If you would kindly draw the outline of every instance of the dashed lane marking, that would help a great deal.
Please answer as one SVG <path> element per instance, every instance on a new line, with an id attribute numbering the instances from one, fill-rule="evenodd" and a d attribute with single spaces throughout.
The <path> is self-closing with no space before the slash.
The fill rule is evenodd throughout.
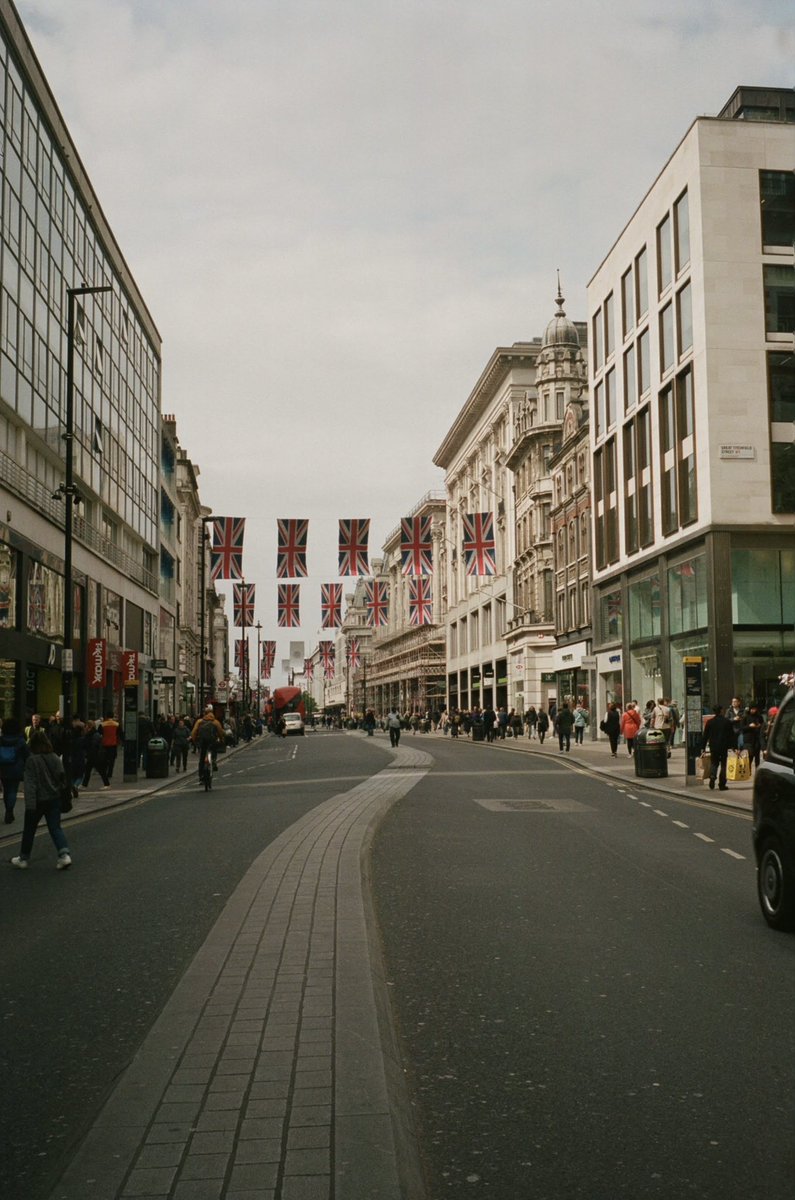
<path id="1" fill-rule="evenodd" d="M 676 819 L 671 822 L 675 825 L 684 829 L 689 829 L 689 826 L 685 823 Z"/>
<path id="2" fill-rule="evenodd" d="M 721 852 L 737 860 L 745 860 L 746 856 L 738 853 L 728 848 L 722 848 Z"/>
<path id="3" fill-rule="evenodd" d="M 714 843 L 714 839 L 713 839 L 702 833 L 697 832 L 693 836 L 707 843 Z"/>
<path id="4" fill-rule="evenodd" d="M 667 818 L 668 814 L 667 813 L 663 811 L 658 809 L 653 810 L 656 815 L 660 815 L 662 817 Z"/>

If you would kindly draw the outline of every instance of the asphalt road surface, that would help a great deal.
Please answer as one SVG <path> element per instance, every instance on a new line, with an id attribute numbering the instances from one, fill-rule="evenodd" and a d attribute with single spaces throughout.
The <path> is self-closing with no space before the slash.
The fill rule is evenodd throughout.
<path id="1" fill-rule="evenodd" d="M 42 1200 L 47 1197 L 78 1142 L 92 1124 L 119 1074 L 124 1070 L 251 862 L 278 834 L 320 802 L 386 766 L 385 752 L 334 733 L 302 738 L 264 738 L 224 760 L 209 795 L 199 789 L 193 771 L 147 799 L 73 823 L 68 833 L 75 866 L 69 872 L 56 872 L 52 845 L 43 824 L 37 836 L 31 869 L 24 873 L 11 870 L 6 861 L 18 851 L 19 819 L 13 842 L 4 837 L 0 861 L 0 910 L 2 917 L 0 988 L 1 1039 L 0 1044 L 0 1197 L 7 1200 Z"/>
<path id="2" fill-rule="evenodd" d="M 433 753 L 437 766 L 387 817 L 374 841 L 373 876 L 394 1010 L 413 1099 L 430 1199 L 489 1196 L 501 1200 L 613 1200 L 617 1197 L 723 1200 L 795 1196 L 795 937 L 769 932 L 757 909 L 748 817 L 598 779 L 546 759 L 423 737 L 421 747 Z"/>

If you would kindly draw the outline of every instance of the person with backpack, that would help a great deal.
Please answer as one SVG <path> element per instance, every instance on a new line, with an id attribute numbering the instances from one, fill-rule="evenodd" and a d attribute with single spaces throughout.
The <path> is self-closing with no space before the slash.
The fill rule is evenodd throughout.
<path id="1" fill-rule="evenodd" d="M 8 825 L 14 821 L 14 811 L 19 786 L 23 778 L 25 764 L 29 751 L 28 744 L 15 717 L 7 717 L 2 722 L 2 731 L 0 735 L 0 781 L 2 788 L 5 811 L 4 822 Z"/>
<path id="2" fill-rule="evenodd" d="M 213 771 L 217 771 L 217 764 L 216 759 L 219 745 L 224 741 L 224 731 L 214 714 L 212 706 L 208 705 L 203 716 L 197 720 L 191 733 L 190 740 L 197 748 L 199 752 L 199 766 L 207 755 L 211 757 Z"/>

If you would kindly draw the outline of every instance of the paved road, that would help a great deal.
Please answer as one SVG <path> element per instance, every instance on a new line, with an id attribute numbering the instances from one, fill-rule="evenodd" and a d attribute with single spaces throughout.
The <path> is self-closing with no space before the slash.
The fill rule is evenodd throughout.
<path id="1" fill-rule="evenodd" d="M 436 768 L 386 816 L 374 841 L 373 876 L 386 953 L 387 975 L 410 1080 L 430 1197 L 486 1196 L 503 1200 L 612 1200 L 616 1197 L 724 1200 L 792 1196 L 795 1165 L 795 1027 L 792 1020 L 795 939 L 768 932 L 757 910 L 748 816 L 568 769 L 551 757 L 507 755 L 491 748 L 429 740 Z"/>
<path id="2" fill-rule="evenodd" d="M 0 1196 L 15 1200 L 34 1200 L 49 1195 L 51 1186 L 146 1035 L 252 862 L 276 837 L 334 794 L 354 787 L 387 764 L 387 754 L 365 742 L 352 748 L 347 738 L 328 735 L 313 746 L 310 739 L 265 739 L 221 762 L 213 793 L 204 795 L 190 775 L 143 800 L 69 824 L 74 866 L 68 873 L 54 871 L 54 853 L 45 829 L 37 837 L 30 871 L 0 870 L 0 909 L 3 913 L 0 982 L 2 1110 L 2 1153 L 0 1157 Z M 5 839 L 3 857 L 7 859 L 18 848 Z"/>

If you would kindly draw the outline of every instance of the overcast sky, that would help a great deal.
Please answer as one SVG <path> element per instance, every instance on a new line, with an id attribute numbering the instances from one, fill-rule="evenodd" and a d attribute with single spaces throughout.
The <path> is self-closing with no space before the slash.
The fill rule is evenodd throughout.
<path id="1" fill-rule="evenodd" d="M 585 284 L 696 115 L 717 113 L 738 84 L 793 86 L 795 53 L 792 0 L 579 0 L 68 0 L 15 0 L 98 197 L 163 338 L 163 412 L 176 414 L 180 442 L 201 471 L 201 499 L 218 514 L 247 517 L 244 570 L 257 587 L 257 618 L 276 636 L 275 518 L 309 517 L 309 580 L 302 583 L 302 631 L 279 631 L 279 659 L 300 636 L 311 650 L 318 640 L 319 584 L 337 579 L 337 518 L 372 517 L 371 554 L 423 494 L 443 482 L 431 459 L 496 346 L 540 336 L 553 313 L 558 267 L 570 318 L 585 319 Z"/>

